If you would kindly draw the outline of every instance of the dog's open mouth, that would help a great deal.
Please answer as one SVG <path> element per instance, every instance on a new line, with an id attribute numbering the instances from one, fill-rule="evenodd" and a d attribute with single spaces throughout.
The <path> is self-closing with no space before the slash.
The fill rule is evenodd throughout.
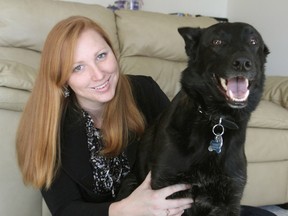
<path id="1" fill-rule="evenodd" d="M 248 97 L 249 95 L 249 80 L 246 78 L 242 76 L 235 76 L 237 77 L 225 78 L 227 79 L 221 78 L 219 78 L 219 79 L 221 86 L 222 91 L 225 93 L 226 97 L 228 100 L 229 105 L 233 107 L 234 108 L 241 108 L 246 106 Z"/>

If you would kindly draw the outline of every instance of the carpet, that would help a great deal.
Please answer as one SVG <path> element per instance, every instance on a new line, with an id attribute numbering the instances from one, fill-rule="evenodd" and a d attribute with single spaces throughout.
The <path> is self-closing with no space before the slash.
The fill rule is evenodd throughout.
<path id="1" fill-rule="evenodd" d="M 278 216 L 288 216 L 288 210 L 280 207 L 278 206 L 274 206 L 274 205 L 272 206 L 263 206 L 259 208 L 261 208 L 271 212 Z"/>
<path id="2" fill-rule="evenodd" d="M 276 214 L 274 214 L 274 213 L 264 209 L 257 207 L 252 206 L 248 206 L 242 205 L 241 208 L 241 214 L 239 215 L 244 216 L 276 216 Z"/>

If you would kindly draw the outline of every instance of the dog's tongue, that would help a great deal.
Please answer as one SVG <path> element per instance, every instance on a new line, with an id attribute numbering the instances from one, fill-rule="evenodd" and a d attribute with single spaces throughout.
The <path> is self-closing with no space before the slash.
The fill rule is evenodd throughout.
<path id="1" fill-rule="evenodd" d="M 249 94 L 248 85 L 248 81 L 246 78 L 242 77 L 235 77 L 227 80 L 227 96 L 234 100 L 246 100 Z"/>

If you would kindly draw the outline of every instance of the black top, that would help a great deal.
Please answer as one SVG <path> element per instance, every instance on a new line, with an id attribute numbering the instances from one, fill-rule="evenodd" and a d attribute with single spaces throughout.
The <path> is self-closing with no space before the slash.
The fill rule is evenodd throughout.
<path id="1" fill-rule="evenodd" d="M 113 200 L 111 193 L 104 194 L 98 196 L 93 191 L 93 173 L 91 164 L 89 160 L 90 159 L 89 150 L 87 146 L 87 137 L 85 129 L 85 122 L 81 112 L 77 111 L 71 106 L 69 106 L 64 120 L 61 146 L 62 166 L 51 187 L 47 192 L 44 188 L 41 192 L 53 216 L 108 216 L 108 209 Z M 143 76 L 129 76 L 132 84 L 133 93 L 139 109 L 141 110 L 146 118 L 148 125 L 168 106 L 169 100 L 152 78 Z M 275 214 L 256 207 L 246 206 L 242 206 L 241 211 L 241 216 L 275 216 Z M 132 167 L 135 161 L 135 153 L 137 142 L 133 141 L 128 144 L 126 152 L 130 166 Z"/>
<path id="2" fill-rule="evenodd" d="M 53 215 L 69 216 L 80 215 L 91 216 L 95 215 L 108 216 L 109 205 L 114 201 L 110 193 L 98 195 L 93 192 L 93 174 L 88 147 L 87 146 L 87 137 L 85 129 L 85 122 L 81 112 L 75 110 L 71 103 L 68 107 L 63 123 L 61 140 L 61 162 L 62 166 L 59 171 L 50 189 L 41 191 L 49 209 Z M 157 84 L 152 78 L 143 76 L 129 76 L 132 86 L 132 90 L 138 107 L 144 115 L 148 124 L 149 125 L 163 110 L 169 104 L 169 100 Z M 135 160 L 135 147 L 137 144 L 137 140 L 131 141 L 125 151 L 131 168 Z"/>

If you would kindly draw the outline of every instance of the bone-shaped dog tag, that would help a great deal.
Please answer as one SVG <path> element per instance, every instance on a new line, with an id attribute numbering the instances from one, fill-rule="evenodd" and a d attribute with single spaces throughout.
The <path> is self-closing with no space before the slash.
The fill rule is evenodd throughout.
<path id="1" fill-rule="evenodd" d="M 224 133 L 224 128 L 222 124 L 222 118 L 220 118 L 219 121 L 219 123 L 213 126 L 212 131 L 215 136 L 213 140 L 210 141 L 210 145 L 209 145 L 208 149 L 210 152 L 214 151 L 219 154 L 220 152 L 221 154 L 221 149 L 223 144 L 223 140 L 222 136 Z"/>
<path id="2" fill-rule="evenodd" d="M 221 148 L 223 144 L 223 140 L 222 135 L 216 135 L 213 141 L 212 139 L 210 142 L 210 147 L 209 145 L 208 150 L 212 152 L 213 151 L 214 151 L 219 154 L 220 152 L 221 154 Z"/>

